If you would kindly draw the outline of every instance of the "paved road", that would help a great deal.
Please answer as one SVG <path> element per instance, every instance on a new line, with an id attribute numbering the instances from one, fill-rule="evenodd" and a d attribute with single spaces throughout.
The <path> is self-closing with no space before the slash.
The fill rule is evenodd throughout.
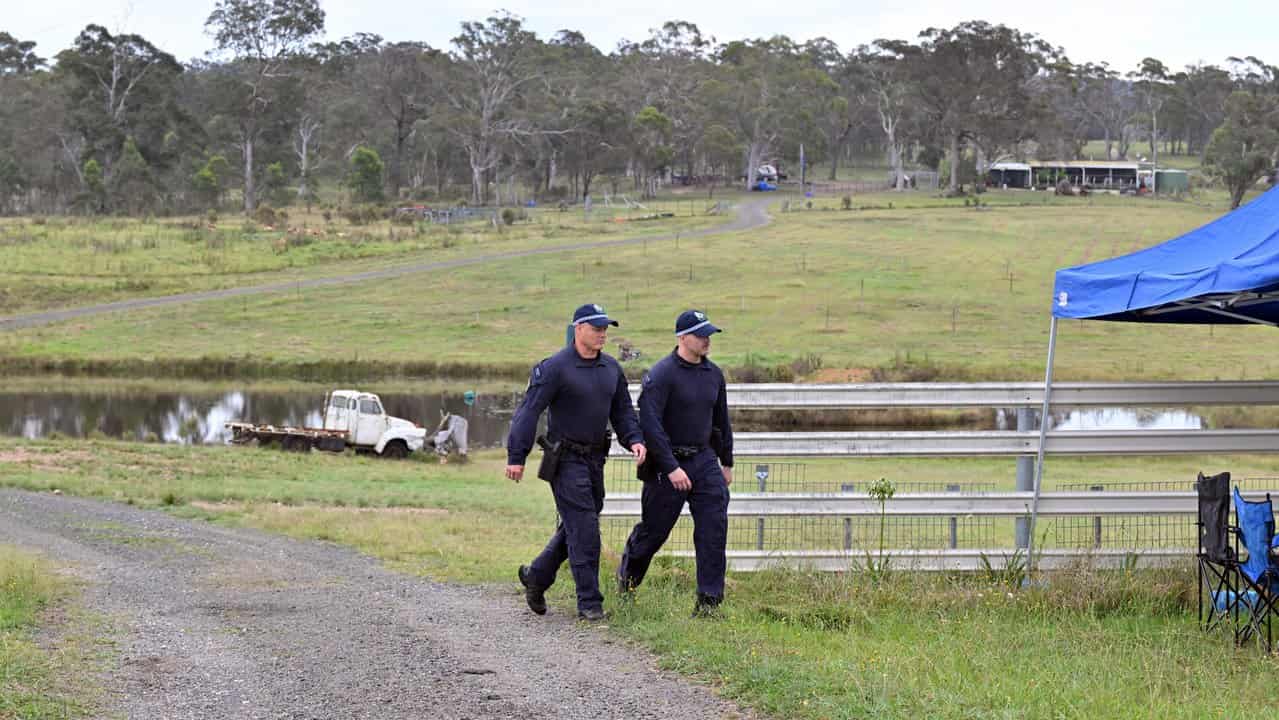
<path id="1" fill-rule="evenodd" d="M 389 572 L 374 561 L 334 544 L 299 541 L 250 530 L 226 528 L 114 503 L 14 490 L 0 490 L 0 542 L 36 550 L 69 568 L 81 581 L 80 603 L 104 618 L 116 655 L 102 678 L 106 703 L 94 716 L 169 719 L 441 719 L 570 718 L 591 720 L 653 718 L 740 718 L 753 716 L 696 684 L 656 669 L 652 656 L 615 640 L 605 628 L 586 626 L 558 611 L 539 618 L 526 609 L 513 578 L 508 588 L 460 587 Z"/>
<path id="2" fill-rule="evenodd" d="M 267 294 L 393 278 L 419 273 L 461 267 L 530 256 L 632 245 L 674 239 L 675 233 L 666 235 L 568 244 L 490 254 L 452 260 L 416 263 L 379 270 L 336 276 L 146 298 L 139 298 L 75 308 L 21 314 L 0 318 L 0 331 L 31 327 L 108 313 L 251 295 Z M 769 223 L 767 210 L 768 198 L 752 198 L 741 204 L 732 220 L 720 226 L 680 234 L 681 237 L 700 237 L 755 228 Z"/>

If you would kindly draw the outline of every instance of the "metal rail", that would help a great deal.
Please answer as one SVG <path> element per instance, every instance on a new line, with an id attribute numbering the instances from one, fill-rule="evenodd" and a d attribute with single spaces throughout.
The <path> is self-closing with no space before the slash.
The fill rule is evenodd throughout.
<path id="1" fill-rule="evenodd" d="M 1044 492 L 1040 498 L 1040 514 L 1054 516 L 1157 515 L 1194 515 L 1197 511 L 1197 493 L 1185 491 L 1128 492 Z M 728 509 L 729 517 L 812 516 L 864 517 L 881 515 L 880 504 L 865 493 L 819 494 L 811 493 L 734 493 Z M 994 516 L 1012 517 L 1026 515 L 1031 502 L 1032 492 L 934 493 L 899 494 L 885 502 L 883 513 L 887 516 Z M 608 495 L 600 517 L 640 517 L 640 495 L 633 493 Z M 1265 491 L 1245 491 L 1243 496 L 1255 500 L 1265 499 Z"/>
<path id="2" fill-rule="evenodd" d="M 988 431 L 890 432 L 792 432 L 734 433 L 734 455 L 745 457 L 903 457 L 1030 456 L 1037 452 L 1038 432 Z M 1049 454 L 1087 456 L 1125 455 L 1211 454 L 1217 453 L 1262 454 L 1279 452 L 1279 429 L 1189 430 L 1146 429 L 1110 431 L 1057 431 L 1047 433 L 1046 450 Z M 630 454 L 615 443 L 611 454 L 620 456 Z"/>
<path id="3" fill-rule="evenodd" d="M 1040 569 L 1062 569 L 1085 563 L 1099 568 L 1150 567 L 1164 567 L 1191 564 L 1195 548 L 1144 548 L 1139 551 L 1118 549 L 1072 550 L 1047 549 L 1036 557 Z M 734 571 L 755 571 L 778 567 L 805 568 L 821 571 L 856 571 L 865 566 L 869 557 L 877 563 L 880 559 L 878 553 L 836 550 L 826 551 L 770 551 L 736 550 L 727 552 L 728 565 Z M 980 571 L 989 565 L 992 570 L 1003 570 L 1015 560 L 1024 564 L 1025 556 L 1008 549 L 993 548 L 982 550 L 895 550 L 886 552 L 891 567 L 898 570 L 921 571 Z M 665 553 L 677 557 L 693 557 L 693 551 L 682 550 Z"/>
<path id="4" fill-rule="evenodd" d="M 1022 382 L 1018 383 L 888 383 L 803 385 L 786 383 L 732 384 L 728 386 L 730 407 L 749 409 L 953 408 L 1016 407 L 1040 408 L 1043 398 L 1043 383 Z M 1279 405 L 1279 381 L 1234 381 L 1230 382 L 1093 382 L 1053 383 L 1052 407 L 1141 407 L 1251 405 Z M 631 385 L 632 400 L 637 400 L 641 386 Z"/>

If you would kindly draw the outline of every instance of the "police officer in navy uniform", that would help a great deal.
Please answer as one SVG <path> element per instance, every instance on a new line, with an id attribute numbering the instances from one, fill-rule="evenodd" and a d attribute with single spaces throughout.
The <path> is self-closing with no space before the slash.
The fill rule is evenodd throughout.
<path id="1" fill-rule="evenodd" d="M 610 422 L 621 444 L 631 450 L 637 463 L 644 463 L 646 450 L 623 370 L 616 360 L 603 352 L 609 325 L 618 326 L 599 305 L 589 304 L 579 307 L 573 315 L 573 342 L 534 367 L 525 397 L 513 417 L 508 442 L 506 477 L 517 482 L 523 477 L 524 463 L 532 448 L 539 416 L 549 408 L 547 436 L 548 445 L 559 444 L 558 467 L 550 483 L 559 516 L 558 528 L 540 555 L 517 572 L 531 610 L 540 615 L 547 611 L 543 592 L 554 583 L 558 569 L 567 558 L 576 586 L 579 617 L 591 621 L 603 619 L 603 597 L 599 587 L 600 532 L 599 515 L 605 494 L 603 468 L 610 444 L 607 426 Z"/>
<path id="2" fill-rule="evenodd" d="M 644 377 L 640 401 L 640 422 L 650 454 L 650 470 L 642 491 L 642 518 L 629 536 L 618 572 L 619 591 L 625 598 L 643 580 L 652 558 L 666 540 L 687 501 L 693 520 L 697 575 L 697 598 L 693 616 L 712 615 L 723 599 L 726 566 L 727 510 L 733 465 L 732 432 L 728 415 L 726 385 L 722 371 L 708 357 L 711 335 L 720 331 L 701 311 L 689 310 L 678 316 L 676 323 L 677 346 L 671 354 L 658 361 Z"/>

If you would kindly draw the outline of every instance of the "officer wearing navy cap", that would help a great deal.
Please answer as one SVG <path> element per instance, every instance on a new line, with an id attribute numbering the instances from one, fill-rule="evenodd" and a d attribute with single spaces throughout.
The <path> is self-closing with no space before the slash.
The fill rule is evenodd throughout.
<path id="1" fill-rule="evenodd" d="M 507 443 L 508 459 L 505 476 L 518 483 L 523 476 L 525 461 L 533 446 L 540 413 L 548 409 L 547 445 L 559 444 L 560 458 L 553 478 L 548 478 L 561 522 L 541 554 L 518 572 L 530 610 L 540 615 L 546 612 L 544 593 L 554 582 L 559 568 L 567 558 L 576 586 L 579 617 L 591 621 L 603 619 L 603 597 L 598 583 L 600 550 L 599 514 L 605 494 L 603 468 L 611 441 L 607 432 L 610 423 L 621 444 L 631 450 L 638 464 L 645 462 L 646 450 L 623 370 L 616 360 L 603 352 L 609 325 L 618 326 L 598 304 L 585 304 L 573 313 L 573 343 L 534 366 L 526 394 L 514 415 Z"/>
<path id="2" fill-rule="evenodd" d="M 697 575 L 697 594 L 694 617 L 713 614 L 723 598 L 726 564 L 727 514 L 733 462 L 732 433 L 728 415 L 726 385 L 723 373 L 708 357 L 712 334 L 722 331 L 700 311 L 690 309 L 678 316 L 675 327 L 678 345 L 671 354 L 658 361 L 644 377 L 640 401 L 640 421 L 652 466 L 642 491 L 642 518 L 629 536 L 618 572 L 619 592 L 625 597 L 643 580 L 653 556 L 663 545 L 687 501 L 693 520 Z"/>

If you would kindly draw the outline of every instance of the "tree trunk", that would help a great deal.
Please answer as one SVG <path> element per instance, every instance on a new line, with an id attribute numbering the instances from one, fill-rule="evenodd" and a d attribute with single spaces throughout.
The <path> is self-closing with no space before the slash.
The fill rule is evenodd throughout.
<path id="1" fill-rule="evenodd" d="M 958 189 L 958 173 L 960 160 L 959 149 L 959 134 L 953 134 L 950 139 L 950 147 L 949 151 L 950 157 L 950 167 L 949 190 L 953 192 Z"/>
<path id="2" fill-rule="evenodd" d="M 472 201 L 475 206 L 483 205 L 484 199 L 483 191 L 485 183 L 484 175 L 485 175 L 484 169 L 477 164 L 473 157 L 471 161 L 472 179 Z"/>
<path id="3" fill-rule="evenodd" d="M 747 166 L 745 172 L 746 179 L 745 187 L 748 191 L 754 183 L 755 172 L 759 165 L 762 149 L 757 141 L 752 141 L 749 145 L 747 160 Z"/>
<path id="4" fill-rule="evenodd" d="M 905 189 L 906 183 L 903 164 L 904 146 L 896 141 L 895 137 L 889 137 L 889 144 L 891 159 L 891 164 L 894 175 L 894 189 L 899 192 Z"/>
<path id="5" fill-rule="evenodd" d="M 246 214 L 251 214 L 255 208 L 255 192 L 253 166 L 253 152 L 254 142 L 251 134 L 245 133 L 243 146 L 244 168 L 244 210 Z"/>
<path id="6" fill-rule="evenodd" d="M 400 196 L 400 190 L 403 184 L 403 164 L 404 148 L 409 135 L 404 133 L 401 123 L 397 123 L 395 152 L 393 157 L 390 178 L 391 198 L 397 203 Z"/>

